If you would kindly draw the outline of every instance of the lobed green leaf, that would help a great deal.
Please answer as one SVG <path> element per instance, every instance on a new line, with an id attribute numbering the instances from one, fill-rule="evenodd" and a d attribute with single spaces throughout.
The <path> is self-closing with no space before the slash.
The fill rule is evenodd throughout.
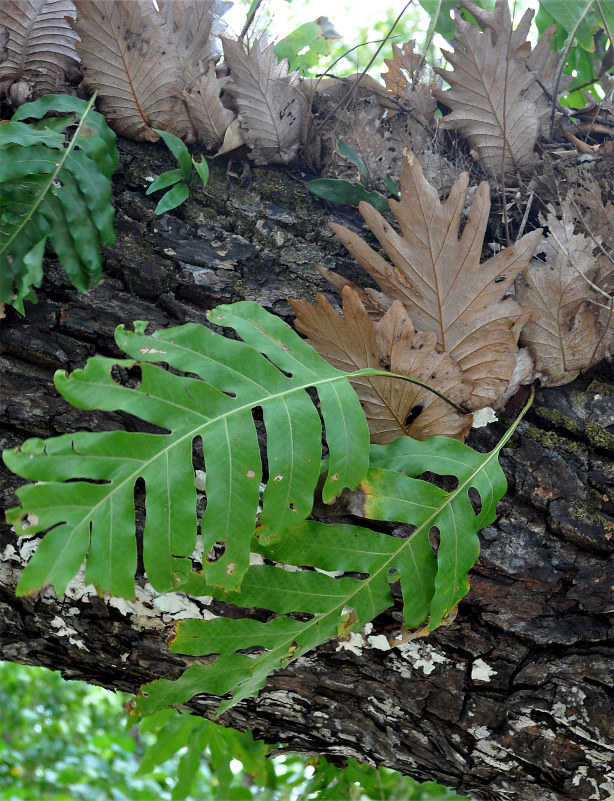
<path id="1" fill-rule="evenodd" d="M 506 491 L 506 480 L 496 457 L 516 426 L 511 428 L 492 452 L 481 454 L 451 438 L 437 437 L 421 442 L 405 437 L 387 445 L 371 447 L 371 468 L 360 483 L 352 512 L 373 519 L 411 524 L 406 536 L 391 536 L 360 526 L 301 520 L 280 540 L 271 544 L 258 532 L 253 548 L 276 565 L 251 566 L 244 578 L 240 593 L 233 602 L 232 594 L 206 587 L 206 578 L 193 572 L 180 587 L 189 594 L 209 594 L 244 607 L 264 608 L 283 616 L 264 622 L 248 619 L 187 620 L 179 623 L 171 650 L 190 655 L 219 655 L 213 664 L 191 666 L 178 681 L 161 680 L 146 686 L 137 706 L 145 714 L 165 706 L 184 703 L 201 691 L 221 695 L 232 692 L 232 697 L 222 702 L 219 713 L 261 688 L 269 674 L 327 640 L 360 628 L 394 603 L 389 585 L 400 577 L 406 626 L 412 628 L 426 623 L 432 630 L 452 611 L 468 589 L 467 573 L 479 555 L 478 530 L 494 520 L 496 504 Z M 427 471 L 457 478 L 457 486 L 449 492 L 416 476 Z M 469 498 L 470 487 L 478 491 L 482 509 L 474 510 Z M 438 548 L 431 546 L 430 535 L 435 528 L 439 534 Z M 249 647 L 261 652 L 249 655 L 238 652 Z"/>
<path id="2" fill-rule="evenodd" d="M 202 326 L 191 324 L 144 335 L 145 323 L 136 323 L 134 333 L 117 328 L 116 342 L 133 360 L 91 358 L 84 369 L 55 375 L 56 388 L 78 408 L 126 411 L 166 432 L 153 434 L 118 431 L 69 434 L 47 440 L 33 439 L 2 455 L 10 470 L 38 482 L 18 489 L 21 507 L 7 511 L 7 520 L 22 525 L 21 534 L 48 531 L 21 577 L 17 592 L 27 595 L 51 583 L 60 596 L 86 557 L 86 579 L 102 591 L 133 598 L 136 563 L 135 485 L 140 478 L 145 484 L 144 565 L 151 583 L 159 591 L 167 591 L 189 583 L 197 537 L 196 494 L 192 447 L 201 443 L 207 475 L 207 504 L 201 523 L 201 537 L 205 555 L 217 543 L 226 550 L 216 561 L 206 562 L 205 575 L 209 584 L 237 591 L 249 564 L 249 544 L 256 526 L 263 468 L 253 411 L 260 408 L 267 434 L 267 481 L 262 500 L 261 528 L 271 542 L 283 535 L 289 525 L 309 515 L 320 472 L 322 421 L 306 389 L 317 389 L 333 474 L 328 477 L 323 495 L 330 500 L 345 487 L 355 488 L 368 468 L 368 431 L 364 415 L 346 374 L 330 366 L 288 326 L 256 304 L 248 302 L 218 307 L 210 316 L 216 323 L 234 328 L 245 341 L 230 340 Z M 126 386 L 120 375 L 139 364 L 139 386 Z M 174 374 L 152 363 L 161 362 L 173 368 Z"/>

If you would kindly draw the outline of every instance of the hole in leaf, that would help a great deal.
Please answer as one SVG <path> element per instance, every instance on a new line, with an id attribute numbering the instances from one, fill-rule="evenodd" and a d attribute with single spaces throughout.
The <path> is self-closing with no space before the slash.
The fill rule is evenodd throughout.
<path id="1" fill-rule="evenodd" d="M 211 563 L 215 562 L 221 558 L 224 554 L 226 549 L 226 541 L 216 541 L 211 547 L 208 554 L 207 553 L 206 561 Z"/>
<path id="2" fill-rule="evenodd" d="M 270 467 L 268 463 L 267 442 L 267 435 L 262 406 L 257 406 L 252 409 L 252 420 L 257 432 L 260 454 L 261 466 L 254 465 L 253 470 L 258 476 L 258 467 L 260 467 L 261 473 L 261 482 L 267 483 L 269 476 L 269 471 L 274 468 Z"/>
<path id="3" fill-rule="evenodd" d="M 416 525 L 406 524 L 402 524 L 394 528 L 390 533 L 392 537 L 393 536 L 399 538 L 407 538 L 411 536 L 416 529 Z"/>
<path id="4" fill-rule="evenodd" d="M 135 481 L 133 492 L 133 499 L 135 514 L 135 533 L 137 545 L 137 569 L 139 574 L 144 573 L 143 542 L 143 535 L 146 522 L 146 485 L 144 479 L 140 477 Z"/>
<path id="5" fill-rule="evenodd" d="M 468 494 L 469 500 L 476 515 L 480 514 L 482 510 L 482 499 L 477 489 L 473 487 L 469 487 Z"/>
<path id="6" fill-rule="evenodd" d="M 128 368 L 118 364 L 114 364 L 111 368 L 110 374 L 112 379 L 120 386 L 127 388 L 134 389 L 139 388 L 142 382 L 142 372 L 140 364 L 136 364 Z"/>
<path id="7" fill-rule="evenodd" d="M 265 359 L 273 365 L 275 369 L 282 373 L 285 377 L 289 378 L 293 378 L 293 373 L 286 371 L 280 367 L 265 354 L 261 354 L 263 357 Z M 281 349 L 288 351 L 289 349 L 281 344 Z"/>
<path id="8" fill-rule="evenodd" d="M 404 425 L 405 428 L 409 427 L 417 418 L 423 410 L 423 406 L 419 404 L 412 408 L 406 418 Z"/>
<path id="9" fill-rule="evenodd" d="M 429 542 L 435 554 L 437 554 L 439 548 L 440 542 L 440 531 L 437 527 L 433 526 L 429 532 Z"/>
<path id="10" fill-rule="evenodd" d="M 199 470 L 205 472 L 205 463 L 203 443 L 202 437 L 200 435 L 194 437 L 192 441 L 192 464 L 195 471 Z"/>

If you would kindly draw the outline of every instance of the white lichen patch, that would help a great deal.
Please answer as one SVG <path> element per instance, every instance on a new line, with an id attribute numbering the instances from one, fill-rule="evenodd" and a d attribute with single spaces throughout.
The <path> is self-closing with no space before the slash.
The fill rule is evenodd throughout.
<path id="1" fill-rule="evenodd" d="M 350 651 L 360 657 L 365 644 L 365 639 L 361 633 L 351 632 L 347 637 L 339 641 L 336 649 L 337 651 L 344 650 Z"/>
<path id="2" fill-rule="evenodd" d="M 402 717 L 403 715 L 398 705 L 394 704 L 390 699 L 386 698 L 382 699 L 378 699 L 373 696 L 368 696 L 368 700 L 378 712 L 378 716 L 390 722 L 390 719 Z"/>
<path id="3" fill-rule="evenodd" d="M 498 419 L 493 408 L 489 407 L 485 407 L 474 412 L 473 413 L 473 421 L 472 428 L 479 428 L 487 426 L 489 423 L 497 421 Z"/>
<path id="4" fill-rule="evenodd" d="M 32 555 L 36 550 L 40 541 L 40 536 L 37 536 L 32 539 L 23 538 L 18 541 L 18 552 L 19 560 L 25 563 L 29 560 Z"/>
<path id="5" fill-rule="evenodd" d="M 196 489 L 200 492 L 204 492 L 206 487 L 206 472 L 202 470 L 198 469 L 194 471 L 195 485 Z"/>
<path id="6" fill-rule="evenodd" d="M 55 629 L 56 635 L 62 637 L 68 637 L 70 643 L 77 646 L 79 649 L 88 650 L 82 639 L 78 636 L 78 632 L 73 628 L 67 625 L 63 619 L 56 615 L 50 622 L 51 627 Z"/>
<path id="7" fill-rule="evenodd" d="M 479 762 L 481 760 L 489 765 L 502 771 L 508 771 L 518 766 L 518 762 L 513 758 L 511 758 L 511 753 L 500 747 L 490 740 L 482 739 L 477 741 L 476 745 L 471 755 L 474 760 Z"/>
<path id="8" fill-rule="evenodd" d="M 448 658 L 436 650 L 434 646 L 429 643 L 422 641 L 414 641 L 396 646 L 404 658 L 411 663 L 414 669 L 422 669 L 424 675 L 430 675 L 436 668 L 437 664 L 444 664 L 449 662 Z"/>
<path id="9" fill-rule="evenodd" d="M 188 618 L 210 619 L 216 616 L 193 601 L 186 595 L 182 593 L 167 593 L 160 596 L 147 582 L 144 587 L 135 586 L 135 600 L 112 597 L 106 597 L 107 603 L 131 620 L 132 626 L 143 629 L 163 630 L 166 623 L 176 620 Z M 210 596 L 199 597 L 199 603 L 205 606 L 213 600 Z"/>
<path id="10" fill-rule="evenodd" d="M 383 635 L 373 635 L 366 638 L 370 647 L 378 650 L 387 651 L 391 649 L 389 642 L 387 637 Z"/>
<path id="11" fill-rule="evenodd" d="M 594 791 L 588 798 L 590 800 L 595 799 L 598 801 L 602 801 L 603 797 L 599 791 L 599 788 L 597 782 L 594 778 L 588 777 L 588 766 L 584 765 L 580 765 L 575 772 L 572 778 L 572 783 L 575 787 L 579 785 L 589 783 Z M 606 797 L 605 801 L 609 801 L 614 798 L 613 796 Z"/>
<path id="12" fill-rule="evenodd" d="M 388 637 L 382 634 L 370 634 L 373 630 L 373 625 L 370 621 L 358 632 L 352 632 L 345 638 L 339 641 L 336 651 L 347 650 L 361 656 L 364 648 L 369 648 L 382 651 L 388 651 L 396 646 L 391 646 Z M 354 610 L 350 607 L 343 608 L 343 615 L 355 615 Z"/>
<path id="13" fill-rule="evenodd" d="M 344 575 L 344 571 L 329 571 L 316 567 L 315 566 L 315 571 L 324 575 L 334 578 L 340 577 Z"/>
<path id="14" fill-rule="evenodd" d="M 202 618 L 202 613 L 200 607 L 195 603 L 189 600 L 184 594 L 178 593 L 166 593 L 156 597 L 153 602 L 153 607 L 161 616 L 164 621 L 168 622 L 172 620 L 190 618 Z M 210 617 L 205 619 L 216 617 L 209 612 Z"/>
<path id="15" fill-rule="evenodd" d="M 497 671 L 490 667 L 485 661 L 478 657 L 473 663 L 471 669 L 471 677 L 472 681 L 478 681 L 489 682 L 492 676 L 496 675 Z"/>

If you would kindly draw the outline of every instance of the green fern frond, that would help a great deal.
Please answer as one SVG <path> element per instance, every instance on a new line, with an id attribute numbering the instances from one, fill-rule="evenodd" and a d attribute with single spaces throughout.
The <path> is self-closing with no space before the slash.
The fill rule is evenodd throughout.
<path id="1" fill-rule="evenodd" d="M 494 521 L 496 504 L 505 493 L 507 484 L 497 456 L 511 432 L 492 451 L 483 455 L 452 439 L 439 436 L 423 442 L 404 437 L 386 446 L 372 446 L 371 467 L 358 488 L 359 511 L 368 519 L 402 522 L 416 527 L 406 538 L 391 536 L 362 527 L 305 520 L 294 525 L 278 543 L 252 545 L 263 556 L 277 564 L 251 566 L 234 601 L 238 606 L 264 608 L 280 615 L 266 623 L 250 619 L 187 620 L 180 622 L 170 650 L 189 655 L 220 654 L 212 665 L 193 665 L 176 681 L 160 680 L 144 687 L 137 708 L 143 713 L 186 702 L 197 693 L 233 694 L 219 706 L 219 713 L 259 690 L 272 672 L 331 638 L 358 630 L 394 603 L 389 584 L 400 577 L 406 627 L 411 628 L 427 623 L 431 631 L 450 613 L 469 589 L 467 574 L 479 555 L 478 530 Z M 180 589 L 190 594 L 206 594 L 232 602 L 232 594 L 222 594 L 214 588 L 206 588 L 204 577 L 192 572 Z M 457 487 L 450 493 L 426 481 L 412 477 L 427 471 L 457 478 Z M 482 508 L 476 514 L 469 499 L 469 488 L 478 490 Z M 436 554 L 428 539 L 434 527 L 439 532 L 440 541 Z M 336 577 L 310 569 L 354 574 Z M 258 655 L 238 652 L 247 648 L 263 649 Z M 282 569 L 290 565 L 302 568 L 298 573 Z M 306 620 L 287 616 L 290 612 L 310 617 Z M 395 469 L 383 468 L 378 464 L 393 465 Z"/>
<path id="2" fill-rule="evenodd" d="M 218 308 L 209 314 L 212 322 L 231 327 L 250 344 L 227 338 L 195 323 L 144 335 L 146 323 L 135 323 L 135 332 L 117 328 L 116 343 L 136 361 L 90 358 L 85 368 L 68 375 L 58 370 L 55 378 L 57 390 L 77 407 L 126 411 L 169 432 L 160 434 L 117 431 L 69 434 L 46 440 L 32 439 L 2 456 L 9 469 L 39 483 L 22 486 L 17 493 L 23 507 L 7 511 L 7 520 L 22 525 L 22 535 L 48 531 L 22 575 L 17 592 L 26 595 L 52 583 L 60 596 L 87 556 L 86 579 L 102 591 L 133 598 L 137 555 L 135 531 L 135 485 L 138 479 L 145 481 L 144 565 L 153 587 L 160 592 L 178 588 L 192 569 L 191 555 L 197 543 L 196 491 L 192 452 L 200 440 L 205 459 L 207 504 L 200 528 L 205 555 L 215 543 L 226 549 L 219 560 L 205 563 L 208 583 L 236 591 L 249 565 L 249 544 L 255 530 L 263 468 L 253 411 L 261 409 L 267 436 L 268 478 L 262 499 L 261 525 L 272 542 L 293 523 L 309 515 L 320 473 L 323 419 L 331 466 L 321 494 L 329 501 L 346 487 L 355 488 L 368 469 L 369 439 L 365 417 L 346 374 L 330 366 L 288 326 L 256 304 L 246 302 Z M 140 361 L 140 384 L 136 387 L 124 386 L 116 371 L 133 367 Z M 308 394 L 309 387 L 318 390 L 319 412 Z M 163 362 L 181 375 L 147 362 Z"/>
<path id="3" fill-rule="evenodd" d="M 89 102 L 68 96 L 48 95 L 34 102 L 22 105 L 9 123 L 0 126 L 0 303 L 8 303 L 24 314 L 23 299 L 36 300 L 31 288 L 40 286 L 42 279 L 42 262 L 46 240 L 50 241 L 61 263 L 77 290 L 86 291 L 101 280 L 102 274 L 99 244 L 111 245 L 114 241 L 111 177 L 118 163 L 115 135 L 108 127 L 103 116 L 93 110 L 94 96 Z M 65 113 L 69 116 L 40 119 L 50 111 Z M 37 119 L 35 123 L 25 123 L 24 119 Z"/>

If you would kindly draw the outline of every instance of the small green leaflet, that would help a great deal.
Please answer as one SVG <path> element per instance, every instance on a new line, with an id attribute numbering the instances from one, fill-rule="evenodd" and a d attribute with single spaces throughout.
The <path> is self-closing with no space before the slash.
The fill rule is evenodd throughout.
<path id="1" fill-rule="evenodd" d="M 143 715 L 170 705 L 184 704 L 197 693 L 232 694 L 218 709 L 218 714 L 261 689 L 269 675 L 292 660 L 332 638 L 359 629 L 393 604 L 389 583 L 400 577 L 406 627 L 413 628 L 427 622 L 431 631 L 450 613 L 469 589 L 467 574 L 479 555 L 478 531 L 494 520 L 496 505 L 508 486 L 497 456 L 512 434 L 520 418 L 490 453 L 482 454 L 454 440 L 440 436 L 421 443 L 406 436 L 388 445 L 371 447 L 371 467 L 355 493 L 361 510 L 350 507 L 367 518 L 413 524 L 415 530 L 403 539 L 358 526 L 301 520 L 278 542 L 253 546 L 263 556 L 277 564 L 250 567 L 234 604 L 267 609 L 280 615 L 265 623 L 247 618 L 240 619 L 186 620 L 178 623 L 171 651 L 192 655 L 219 654 L 214 664 L 190 666 L 177 681 L 160 680 L 145 686 L 136 706 Z M 457 477 L 457 488 L 448 492 L 415 476 L 427 472 Z M 206 594 L 205 579 L 192 573 L 180 589 L 190 594 Z M 308 569 L 292 572 L 279 568 L 290 566 L 364 575 L 335 577 Z M 470 487 L 479 491 L 481 510 L 475 513 L 469 500 Z M 439 532 L 440 542 L 436 555 L 428 538 L 434 526 Z M 229 601 L 232 596 L 210 587 L 208 594 Z M 307 621 L 285 616 L 292 612 L 312 615 Z M 247 655 L 238 650 L 259 647 L 262 653 Z"/>
<path id="2" fill-rule="evenodd" d="M 196 494 L 192 445 L 202 443 L 207 475 L 207 506 L 200 526 L 205 556 L 216 542 L 226 546 L 223 556 L 205 565 L 208 584 L 237 591 L 249 564 L 249 545 L 255 529 L 263 470 L 253 411 L 260 408 L 267 435 L 268 478 L 262 499 L 261 526 L 271 542 L 311 511 L 322 458 L 322 414 L 330 457 L 330 471 L 321 491 L 325 501 L 330 501 L 346 487 L 355 488 L 368 469 L 369 438 L 366 420 L 346 374 L 330 366 L 286 324 L 254 303 L 245 302 L 216 308 L 208 316 L 213 323 L 234 329 L 244 341 L 231 340 L 200 325 L 190 324 L 145 335 L 146 322 L 136 323 L 134 333 L 118 327 L 115 341 L 131 360 L 91 358 L 85 367 L 69 375 L 59 370 L 54 379 L 61 394 L 76 406 L 89 409 L 124 410 L 168 433 L 82 432 L 44 440 L 32 439 L 2 455 L 7 466 L 19 475 L 38 482 L 18 489 L 21 506 L 7 511 L 7 519 L 26 535 L 48 530 L 20 579 L 17 594 L 30 594 L 51 583 L 60 596 L 87 557 L 85 580 L 105 592 L 134 598 L 134 577 L 137 565 L 137 544 L 135 534 L 135 483 L 141 478 L 145 484 L 144 565 L 153 587 L 160 592 L 175 589 L 190 579 L 197 537 Z M 140 364 L 140 382 L 137 387 L 124 386 L 118 374 Z M 319 412 L 307 392 L 310 387 L 318 390 Z M 149 362 L 161 362 L 173 368 L 174 373 Z"/>
<path id="3" fill-rule="evenodd" d="M 203 188 L 207 185 L 209 174 L 208 163 L 203 155 L 199 163 L 192 157 L 183 141 L 175 135 L 161 129 L 154 129 L 155 132 L 160 135 L 168 148 L 178 161 L 181 166 L 177 169 L 170 170 L 161 174 L 148 188 L 146 194 L 150 194 L 172 186 L 173 188 L 166 192 L 159 201 L 155 209 L 155 213 L 160 215 L 177 207 L 187 200 L 189 193 L 188 183 L 192 176 L 193 167 L 200 178 Z"/>
<path id="4" fill-rule="evenodd" d="M 307 188 L 316 195 L 330 202 L 340 204 L 350 204 L 358 206 L 360 202 L 364 200 L 372 205 L 381 213 L 389 212 L 388 200 L 376 190 L 367 191 L 361 183 L 353 184 L 345 179 L 314 179 L 306 183 Z"/>
<path id="5" fill-rule="evenodd" d="M 101 281 L 102 273 L 99 244 L 111 245 L 114 241 L 113 220 L 114 211 L 111 201 L 111 177 L 119 161 L 114 132 L 109 129 L 103 116 L 93 110 L 94 96 L 89 102 L 68 96 L 47 95 L 35 102 L 21 105 L 10 122 L 0 126 L 0 303 L 7 302 L 24 314 L 23 299 L 36 299 L 31 289 L 40 285 L 42 278 L 42 261 L 46 240 L 50 242 L 74 286 L 82 292 Z M 61 112 L 70 116 L 41 119 L 50 111 Z M 28 123 L 22 121 L 33 118 L 38 122 Z"/>

